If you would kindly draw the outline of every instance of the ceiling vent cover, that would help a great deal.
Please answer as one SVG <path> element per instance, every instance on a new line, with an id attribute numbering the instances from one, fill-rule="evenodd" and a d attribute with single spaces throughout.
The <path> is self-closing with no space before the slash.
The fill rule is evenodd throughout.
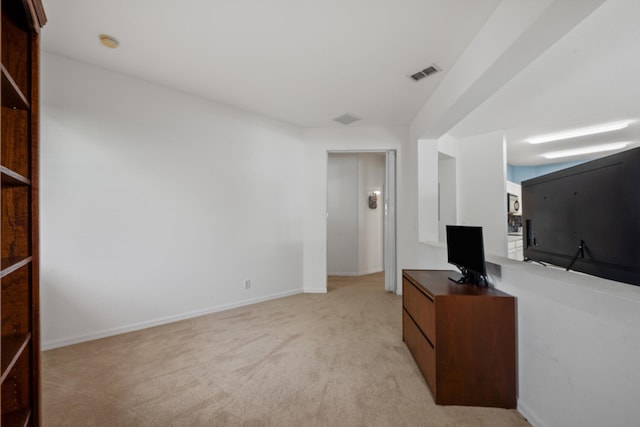
<path id="1" fill-rule="evenodd" d="M 418 72 L 411 75 L 409 77 L 415 81 L 418 81 L 424 78 L 434 74 L 440 71 L 440 68 L 434 64 Z"/>
<path id="2" fill-rule="evenodd" d="M 346 113 L 334 119 L 333 120 L 344 125 L 348 125 L 359 120 L 361 120 L 362 119 L 358 117 L 349 113 Z"/>

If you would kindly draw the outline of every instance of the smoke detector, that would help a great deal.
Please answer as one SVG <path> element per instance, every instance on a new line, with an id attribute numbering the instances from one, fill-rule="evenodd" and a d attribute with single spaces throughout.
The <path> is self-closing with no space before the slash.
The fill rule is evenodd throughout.
<path id="1" fill-rule="evenodd" d="M 356 116 L 349 113 L 346 113 L 334 119 L 333 120 L 344 125 L 348 125 L 359 120 L 361 120 L 361 118 Z"/>
<path id="2" fill-rule="evenodd" d="M 433 64 L 432 65 L 428 67 L 409 76 L 409 77 L 415 81 L 418 81 L 424 78 L 434 74 L 440 71 L 440 69 L 437 65 Z"/>

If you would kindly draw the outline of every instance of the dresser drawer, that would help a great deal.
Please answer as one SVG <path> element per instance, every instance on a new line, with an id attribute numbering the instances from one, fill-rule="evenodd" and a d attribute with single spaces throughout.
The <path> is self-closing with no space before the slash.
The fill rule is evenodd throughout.
<path id="1" fill-rule="evenodd" d="M 403 311 L 403 338 L 421 372 L 428 384 L 434 395 L 434 400 L 436 400 L 435 392 L 436 388 L 436 373 L 435 350 L 425 338 L 411 318 L 404 309 Z"/>
<path id="2" fill-rule="evenodd" d="M 411 282 L 403 277 L 403 303 L 404 307 L 415 321 L 417 326 L 428 339 L 432 345 L 436 346 L 435 321 L 435 304 L 433 300 L 429 298 L 426 294 L 422 292 Z"/>

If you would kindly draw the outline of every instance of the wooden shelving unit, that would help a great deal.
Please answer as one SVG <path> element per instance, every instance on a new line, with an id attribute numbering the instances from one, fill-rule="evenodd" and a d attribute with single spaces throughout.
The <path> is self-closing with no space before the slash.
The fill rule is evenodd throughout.
<path id="1" fill-rule="evenodd" d="M 41 0 L 0 0 L 2 9 L 1 34 L 0 139 L 0 283 L 1 287 L 0 300 L 1 328 L 0 351 L 0 405 L 1 415 L 0 426 L 40 426 L 39 405 L 40 401 L 39 274 L 38 203 L 39 91 L 39 29 L 47 22 Z"/>

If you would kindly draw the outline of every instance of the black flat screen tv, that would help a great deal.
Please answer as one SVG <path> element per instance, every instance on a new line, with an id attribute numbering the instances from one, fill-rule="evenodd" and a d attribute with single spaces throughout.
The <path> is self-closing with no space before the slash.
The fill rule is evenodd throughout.
<path id="1" fill-rule="evenodd" d="M 463 277 L 450 277 L 450 279 L 457 283 L 461 283 L 475 284 L 481 286 L 487 286 L 485 260 L 482 227 L 474 226 L 447 225 L 446 228 L 448 263 L 452 264 L 459 268 Z"/>
<path id="2" fill-rule="evenodd" d="M 636 148 L 522 182 L 522 195 L 524 234 L 524 259 L 550 264 L 604 278 L 640 286 L 640 148 Z"/>

